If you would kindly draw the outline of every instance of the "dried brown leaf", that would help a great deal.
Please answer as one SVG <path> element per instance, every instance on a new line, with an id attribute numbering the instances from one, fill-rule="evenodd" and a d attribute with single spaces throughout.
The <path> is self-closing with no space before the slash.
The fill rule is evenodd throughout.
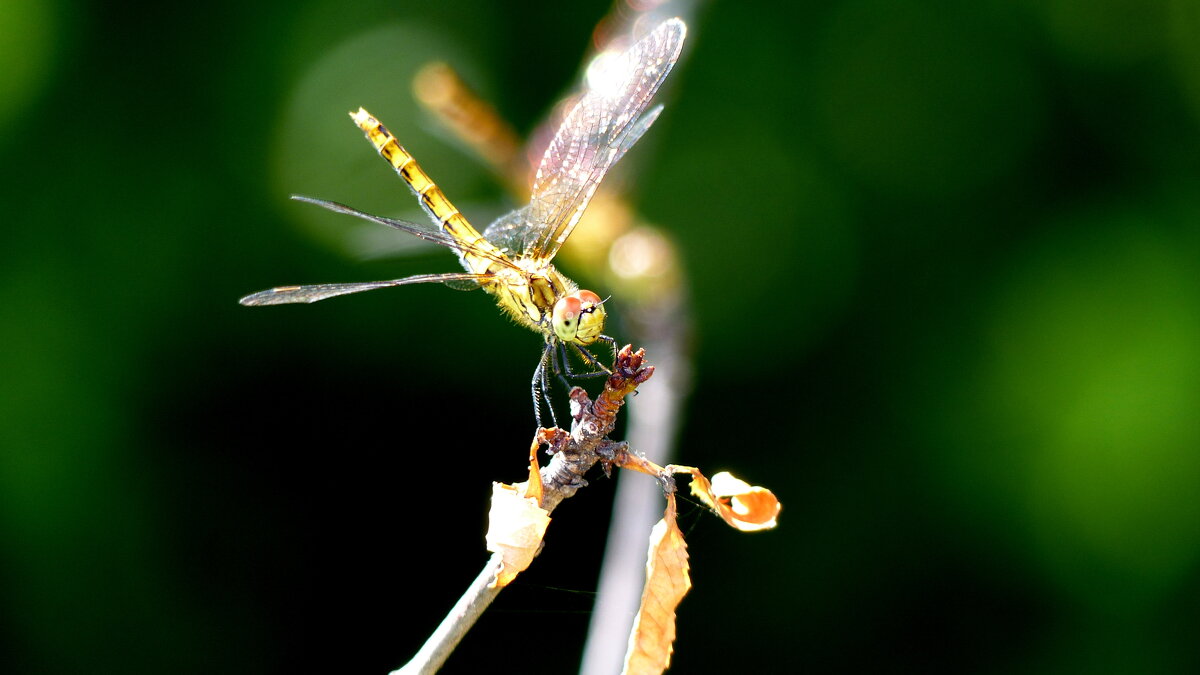
<path id="1" fill-rule="evenodd" d="M 541 481 L 540 470 L 538 459 L 538 452 L 541 446 L 541 434 L 535 434 L 529 453 L 529 480 L 523 484 L 518 484 L 518 487 L 524 485 L 524 496 L 536 499 L 537 505 L 542 505 L 544 489 Z"/>
<path id="2" fill-rule="evenodd" d="M 668 505 L 664 517 L 651 532 L 645 584 L 640 608 L 631 632 L 623 671 L 624 675 L 644 675 L 662 673 L 669 665 L 675 637 L 675 609 L 691 587 L 686 543 L 676 523 L 674 494 L 668 494 Z"/>
<path id="3" fill-rule="evenodd" d="M 492 586 L 499 587 L 505 586 L 530 565 L 537 553 L 550 520 L 548 512 L 541 508 L 536 497 L 525 496 L 526 483 L 514 486 L 501 483 L 493 483 L 493 490 L 486 541 L 488 551 L 501 554 L 503 565 Z"/>
<path id="4" fill-rule="evenodd" d="M 774 528 L 777 523 L 776 519 L 781 509 L 781 503 L 770 490 L 759 486 L 752 486 L 727 472 L 721 472 L 714 475 L 711 483 L 696 469 L 688 467 L 693 476 L 691 487 L 692 494 L 708 505 L 731 526 L 742 531 L 756 531 Z"/>

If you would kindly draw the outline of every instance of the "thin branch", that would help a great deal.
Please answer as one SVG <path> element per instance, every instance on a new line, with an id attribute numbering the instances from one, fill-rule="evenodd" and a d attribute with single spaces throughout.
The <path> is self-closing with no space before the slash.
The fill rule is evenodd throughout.
<path id="1" fill-rule="evenodd" d="M 493 584 L 502 563 L 500 554 L 493 554 L 482 570 L 418 652 L 405 666 L 392 671 L 390 675 L 432 675 L 441 667 L 468 631 L 497 596 L 502 588 Z"/>
<path id="2" fill-rule="evenodd" d="M 576 387 L 570 392 L 571 408 L 574 420 L 570 434 L 558 428 L 539 429 L 535 440 L 547 445 L 554 458 L 539 471 L 543 488 L 542 508 L 549 512 L 588 483 L 583 476 L 598 463 L 603 463 L 607 471 L 616 455 L 626 447 L 607 438 L 614 426 L 625 397 L 653 375 L 655 367 L 646 365 L 644 350 L 633 351 L 627 344 L 618 354 L 603 390 L 593 403 L 583 389 Z M 501 555 L 494 554 L 438 627 L 410 662 L 390 675 L 429 675 L 438 671 L 469 630 L 503 588 L 494 582 L 501 568 Z"/>

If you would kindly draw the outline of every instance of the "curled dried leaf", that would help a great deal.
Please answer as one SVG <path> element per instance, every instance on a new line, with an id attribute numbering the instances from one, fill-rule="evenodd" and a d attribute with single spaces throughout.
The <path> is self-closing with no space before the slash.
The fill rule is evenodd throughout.
<path id="1" fill-rule="evenodd" d="M 691 484 L 691 492 L 710 507 L 731 526 L 742 531 L 756 531 L 774 528 L 777 523 L 776 519 L 781 509 L 781 503 L 770 490 L 759 486 L 752 486 L 727 472 L 721 472 L 714 475 L 711 484 L 697 469 L 690 469 L 693 476 Z"/>
<path id="2" fill-rule="evenodd" d="M 494 582 L 492 587 L 504 587 L 530 565 L 537 553 L 550 520 L 548 512 L 541 508 L 536 497 L 525 496 L 525 485 L 514 486 L 501 483 L 493 483 L 493 492 L 489 517 L 489 527 L 486 536 L 487 550 L 501 555 L 502 567 Z"/>
<path id="3" fill-rule="evenodd" d="M 646 675 L 663 672 L 669 665 L 675 638 L 676 608 L 691 586 L 686 542 L 676 523 L 675 497 L 670 493 L 667 497 L 668 504 L 664 517 L 651 531 L 645 583 L 640 608 L 630 635 L 623 671 L 623 675 Z"/>
<path id="4" fill-rule="evenodd" d="M 518 487 L 524 486 L 522 494 L 527 497 L 534 498 L 539 506 L 543 503 L 543 497 L 544 491 L 540 475 L 540 469 L 538 459 L 538 452 L 542 443 L 541 433 L 535 435 L 530 448 L 529 455 L 529 479 L 526 483 L 518 484 Z"/>

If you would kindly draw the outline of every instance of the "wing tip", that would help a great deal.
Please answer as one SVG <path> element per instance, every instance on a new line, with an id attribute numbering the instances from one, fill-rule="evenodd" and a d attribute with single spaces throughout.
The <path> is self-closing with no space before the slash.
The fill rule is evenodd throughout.
<path id="1" fill-rule="evenodd" d="M 315 300 L 296 298 L 285 293 L 301 290 L 301 286 L 281 286 L 250 294 L 239 299 L 238 303 L 243 306 L 264 306 L 296 303 L 300 302 L 310 303 Z"/>
<path id="2" fill-rule="evenodd" d="M 658 30 L 669 30 L 678 34 L 678 38 L 681 42 L 686 36 L 687 30 L 687 25 L 680 17 L 676 16 L 664 21 L 659 25 Z"/>
<path id="3" fill-rule="evenodd" d="M 238 300 L 238 304 L 249 307 L 252 306 L 262 306 L 270 303 L 265 301 L 265 298 L 273 291 L 262 291 L 257 293 L 251 294 L 243 297 Z"/>

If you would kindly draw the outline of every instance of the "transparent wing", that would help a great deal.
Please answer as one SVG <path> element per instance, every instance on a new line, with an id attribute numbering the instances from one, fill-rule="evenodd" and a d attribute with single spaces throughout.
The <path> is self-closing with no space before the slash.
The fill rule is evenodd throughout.
<path id="1" fill-rule="evenodd" d="M 613 57 L 591 82 L 587 91 L 565 118 L 545 153 L 534 180 L 521 255 L 544 259 L 552 258 L 570 234 L 607 171 L 649 127 L 657 116 L 659 108 L 639 117 L 679 57 L 686 31 L 685 23 L 678 19 L 671 19 L 664 22 L 622 54 Z"/>
<path id="2" fill-rule="evenodd" d="M 526 206 L 502 216 L 489 225 L 483 233 L 484 237 L 491 243 L 510 255 L 516 255 L 527 249 L 533 237 L 537 232 L 530 219 L 530 207 Z"/>
<path id="3" fill-rule="evenodd" d="M 489 279 L 491 275 L 483 275 L 467 273 L 447 273 L 412 276 L 400 279 L 369 282 L 283 286 L 262 291 L 240 298 L 239 303 L 246 306 L 258 306 L 300 303 L 311 303 L 333 297 L 382 288 L 421 283 L 442 283 L 459 290 L 468 290 L 479 287 L 480 283 Z"/>
<path id="4" fill-rule="evenodd" d="M 621 136 L 617 145 L 617 151 L 612 160 L 610 166 L 615 164 L 641 137 L 649 128 L 663 111 L 663 106 L 660 104 L 651 109 L 639 118 L 637 122 L 633 125 Z"/>
<path id="5" fill-rule="evenodd" d="M 514 211 L 502 216 L 488 226 L 483 235 L 488 241 L 510 255 L 517 255 L 524 251 L 529 251 L 533 242 L 544 230 L 539 228 L 532 214 L 532 205 Z M 647 112 L 633 125 L 628 128 L 616 145 L 616 152 L 609 164 L 614 165 L 624 154 L 642 136 L 663 110 L 663 106 L 659 105 Z M 560 238 L 565 241 L 570 232 L 568 228 Z M 581 206 L 580 213 L 584 210 Z"/>
<path id="6" fill-rule="evenodd" d="M 403 231 L 423 239 L 452 249 L 461 256 L 468 254 L 481 257 L 509 267 L 515 267 L 512 261 L 489 249 L 472 245 L 468 242 L 460 240 L 443 231 L 439 226 L 433 224 L 423 225 L 418 223 L 372 215 L 339 203 L 300 195 L 292 195 L 291 199 L 316 205 L 334 212 L 353 216 Z"/>

